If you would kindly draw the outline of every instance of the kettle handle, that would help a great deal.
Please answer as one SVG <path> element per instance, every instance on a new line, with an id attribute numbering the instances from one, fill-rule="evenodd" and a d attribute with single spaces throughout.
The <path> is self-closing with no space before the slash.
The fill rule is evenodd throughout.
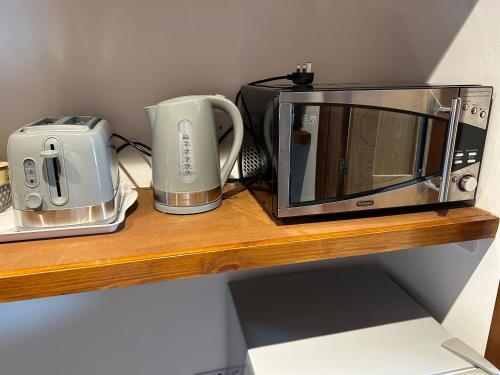
<path id="1" fill-rule="evenodd" d="M 231 101 L 220 95 L 211 95 L 207 97 L 213 106 L 222 110 L 230 116 L 234 130 L 233 143 L 228 157 L 221 168 L 221 188 L 224 186 L 235 163 L 242 145 L 244 129 L 241 115 L 238 109 Z"/>

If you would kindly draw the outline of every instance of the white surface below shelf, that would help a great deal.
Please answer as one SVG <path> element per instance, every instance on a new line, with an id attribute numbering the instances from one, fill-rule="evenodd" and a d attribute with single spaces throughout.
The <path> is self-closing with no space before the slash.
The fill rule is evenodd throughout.
<path id="1" fill-rule="evenodd" d="M 440 346 L 442 342 L 452 337 L 444 328 L 431 317 L 417 319 L 305 339 L 284 343 L 249 349 L 247 364 L 250 368 L 247 375 L 293 375 L 306 374 L 313 375 L 336 374 L 359 374 L 382 375 L 397 374 L 414 375 L 451 374 L 468 369 L 472 370 L 473 366 Z"/>

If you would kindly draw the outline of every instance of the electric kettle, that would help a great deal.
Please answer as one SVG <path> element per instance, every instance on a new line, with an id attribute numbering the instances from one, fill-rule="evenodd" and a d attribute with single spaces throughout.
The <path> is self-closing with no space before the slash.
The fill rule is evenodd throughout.
<path id="1" fill-rule="evenodd" d="M 158 211 L 174 214 L 189 214 L 205 212 L 218 207 L 221 203 L 222 188 L 226 181 L 239 153 L 243 137 L 243 124 L 239 109 L 230 101 L 221 95 L 194 95 L 170 99 L 145 108 L 152 133 L 152 158 L 154 206 Z M 218 142 L 213 108 L 222 109 L 231 118 L 234 129 L 234 140 L 228 157 L 221 168 L 220 163 Z"/>

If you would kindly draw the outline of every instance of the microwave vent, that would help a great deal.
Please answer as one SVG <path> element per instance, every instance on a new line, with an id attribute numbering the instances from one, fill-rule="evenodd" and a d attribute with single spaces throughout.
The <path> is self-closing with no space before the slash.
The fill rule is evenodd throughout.
<path id="1" fill-rule="evenodd" d="M 265 171 L 266 165 L 265 158 L 261 152 L 253 145 L 243 144 L 241 154 L 242 176 L 243 178 L 252 177 L 256 176 Z"/>

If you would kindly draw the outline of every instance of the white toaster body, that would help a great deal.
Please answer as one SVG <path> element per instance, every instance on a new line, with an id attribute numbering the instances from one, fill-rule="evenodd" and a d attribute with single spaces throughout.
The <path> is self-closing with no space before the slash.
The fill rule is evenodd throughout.
<path id="1" fill-rule="evenodd" d="M 46 118 L 25 126 L 10 135 L 7 148 L 13 205 L 17 226 L 24 228 L 37 228 L 112 222 L 117 217 L 119 200 L 119 172 L 115 148 L 111 143 L 112 131 L 107 121 L 92 116 L 70 116 L 62 117 Z"/>

